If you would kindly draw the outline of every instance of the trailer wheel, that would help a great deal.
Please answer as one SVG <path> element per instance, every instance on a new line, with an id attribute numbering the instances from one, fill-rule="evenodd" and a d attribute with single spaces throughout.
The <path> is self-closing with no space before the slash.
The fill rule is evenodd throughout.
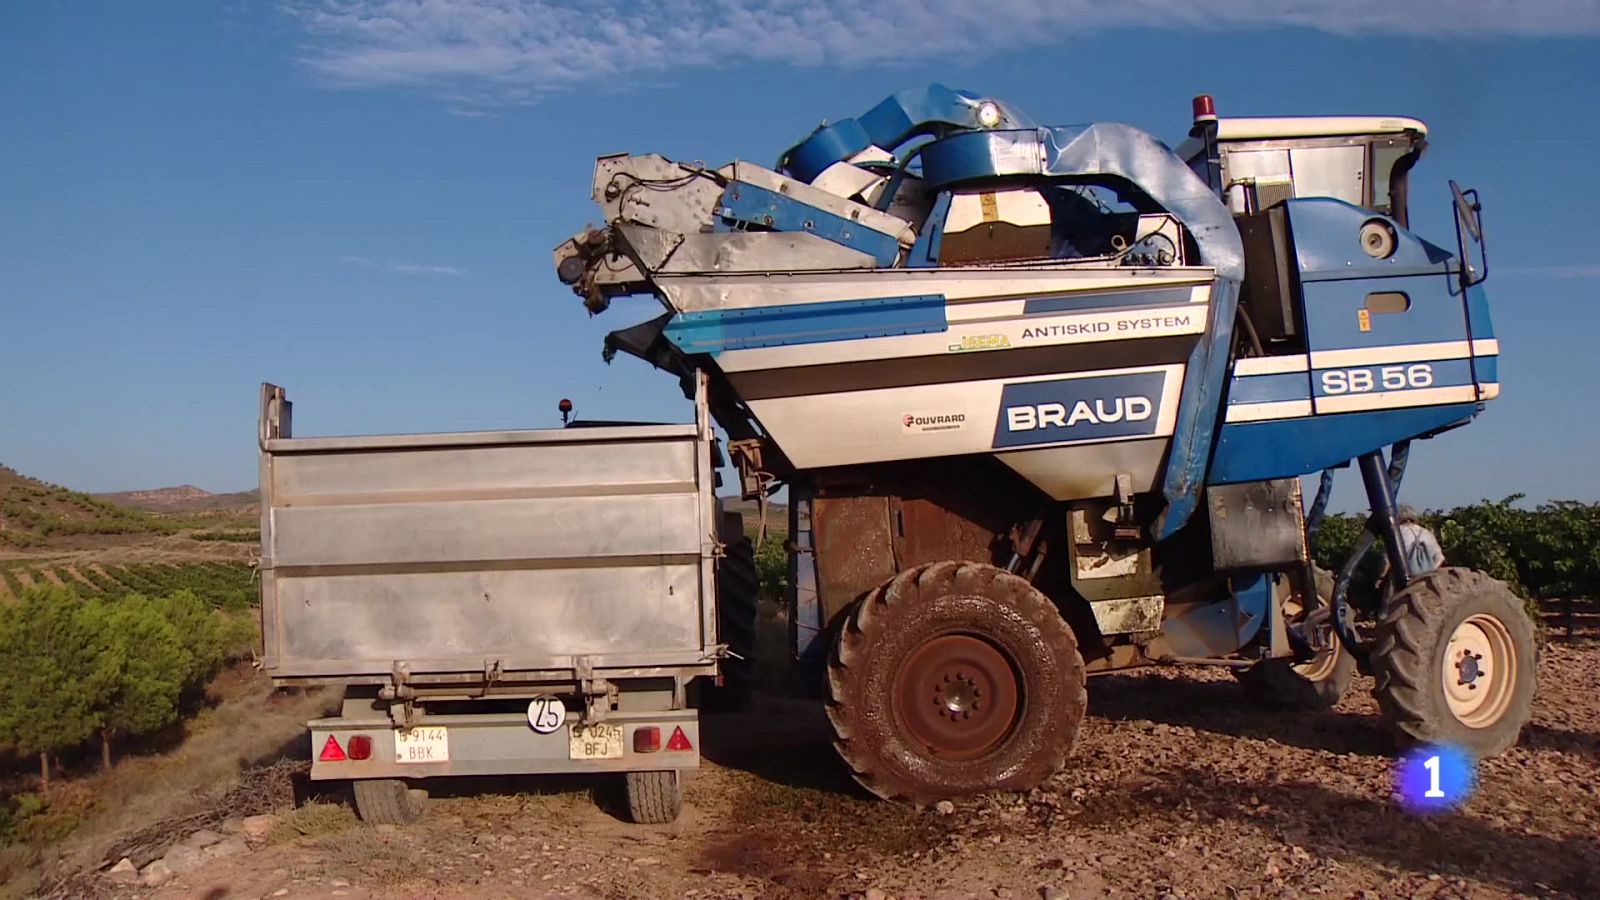
<path id="1" fill-rule="evenodd" d="M 1244 687 L 1261 700 L 1279 706 L 1311 710 L 1332 708 L 1348 693 L 1357 673 L 1356 660 L 1335 636 L 1329 634 L 1330 646 L 1304 662 L 1282 659 L 1265 660 L 1248 668 L 1233 670 Z M 1318 567 L 1315 571 L 1316 588 L 1325 609 L 1331 600 L 1334 584 L 1333 573 Z M 1304 605 L 1295 597 L 1284 604 L 1284 616 L 1292 622 L 1304 615 Z"/>
<path id="2" fill-rule="evenodd" d="M 1514 745 L 1530 718 L 1535 686 L 1535 640 L 1533 624 L 1507 586 L 1481 573 L 1461 568 L 1447 568 L 1420 578 L 1390 600 L 1380 623 L 1374 655 L 1375 695 L 1385 719 L 1401 744 L 1435 743 L 1456 745 L 1481 758 L 1495 755 Z"/>
<path id="3" fill-rule="evenodd" d="M 829 696 L 827 710 L 837 738 L 835 746 L 859 783 L 878 796 L 924 806 L 948 798 L 996 790 L 1024 790 L 1037 786 L 1061 768 L 1074 742 L 1086 705 L 1084 665 L 1073 634 L 1053 604 L 1025 580 L 988 565 L 950 561 L 903 571 L 858 604 L 835 640 L 828 666 Z"/>
<path id="4" fill-rule="evenodd" d="M 418 821 L 423 816 L 425 791 L 409 789 L 405 782 L 397 779 L 362 779 L 352 782 L 356 811 L 362 821 L 375 825 L 407 825 Z"/>
<path id="5" fill-rule="evenodd" d="M 679 772 L 675 770 L 625 772 L 625 791 L 630 821 L 640 824 L 667 824 L 676 820 L 681 812 L 683 801 L 682 787 Z"/>

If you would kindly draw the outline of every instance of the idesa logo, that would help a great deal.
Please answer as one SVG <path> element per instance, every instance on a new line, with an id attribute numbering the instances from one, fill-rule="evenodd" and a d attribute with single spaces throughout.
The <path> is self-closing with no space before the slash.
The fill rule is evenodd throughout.
<path id="1" fill-rule="evenodd" d="M 1000 414 L 992 446 L 1001 447 L 1100 440 L 1155 434 L 1166 375 L 1157 371 L 1008 384 L 1002 389 Z"/>

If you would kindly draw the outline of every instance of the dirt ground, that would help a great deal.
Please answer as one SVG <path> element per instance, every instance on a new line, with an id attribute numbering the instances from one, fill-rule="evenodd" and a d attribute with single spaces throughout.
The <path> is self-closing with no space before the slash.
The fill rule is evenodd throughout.
<path id="1" fill-rule="evenodd" d="M 1255 707 L 1226 671 L 1153 670 L 1092 681 L 1090 717 L 1069 766 L 1039 791 L 967 800 L 945 815 L 875 801 L 856 789 L 829 749 L 827 724 L 813 704 L 765 698 L 750 712 L 706 717 L 705 766 L 688 782 L 685 814 L 671 827 L 625 825 L 614 812 L 616 800 L 595 782 L 538 780 L 450 786 L 419 825 L 398 829 L 361 826 L 344 809 L 318 834 L 268 842 L 153 889 L 111 885 L 98 875 L 85 876 L 58 895 L 129 898 L 696 897 L 1037 898 L 1068 897 L 1233 898 L 1322 896 L 1376 898 L 1600 897 L 1600 630 L 1584 627 L 1575 641 L 1552 640 L 1542 655 L 1536 715 L 1520 746 L 1480 765 L 1478 792 L 1459 811 L 1425 818 L 1401 810 L 1392 796 L 1392 755 L 1366 680 L 1332 713 L 1291 713 Z"/>

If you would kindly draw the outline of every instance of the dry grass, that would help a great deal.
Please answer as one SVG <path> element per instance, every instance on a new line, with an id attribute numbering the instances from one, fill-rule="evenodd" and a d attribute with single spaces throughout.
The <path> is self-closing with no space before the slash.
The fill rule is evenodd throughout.
<path id="1" fill-rule="evenodd" d="M 274 844 L 285 843 L 305 837 L 325 837 L 349 830 L 359 824 L 350 806 L 320 801 L 310 801 L 288 813 L 283 819 L 267 836 L 268 842 Z"/>
<path id="2" fill-rule="evenodd" d="M 172 823 L 170 841 L 182 839 L 186 820 L 214 811 L 220 798 L 239 786 L 243 772 L 289 755 L 304 756 L 305 721 L 328 713 L 339 700 L 337 692 L 327 690 L 297 695 L 275 694 L 266 678 L 256 675 L 242 676 L 237 670 L 225 674 L 216 682 L 224 694 L 220 703 L 208 712 L 178 748 L 165 754 L 124 759 L 111 771 L 73 782 L 93 793 L 95 804 L 76 830 L 62 842 L 9 861 L 29 866 L 21 873 L 0 870 L 0 897 L 31 895 L 43 885 L 108 862 L 106 855 L 137 837 L 148 843 L 152 827 Z"/>

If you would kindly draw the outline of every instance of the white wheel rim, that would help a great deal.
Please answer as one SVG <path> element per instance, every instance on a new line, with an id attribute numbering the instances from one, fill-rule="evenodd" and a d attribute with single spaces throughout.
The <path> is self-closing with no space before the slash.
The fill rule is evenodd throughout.
<path id="1" fill-rule="evenodd" d="M 1518 669 L 1516 652 L 1507 627 L 1494 616 L 1478 614 L 1466 619 L 1452 632 L 1444 650 L 1441 679 L 1449 709 L 1454 717 L 1468 727 L 1485 728 L 1497 722 L 1509 707 Z"/>
<path id="2" fill-rule="evenodd" d="M 1329 647 L 1317 653 L 1310 659 L 1302 663 L 1290 665 L 1291 670 L 1304 680 L 1311 682 L 1319 682 L 1327 678 L 1334 670 L 1338 663 L 1341 649 L 1336 636 L 1329 634 Z M 1283 604 L 1283 613 L 1286 620 L 1295 621 L 1303 614 L 1303 604 L 1296 598 L 1290 598 Z"/>
<path id="3" fill-rule="evenodd" d="M 1327 678 L 1337 666 L 1341 649 L 1336 642 L 1333 646 L 1319 652 L 1308 661 L 1291 666 L 1292 670 L 1302 678 L 1312 682 L 1319 682 Z"/>

